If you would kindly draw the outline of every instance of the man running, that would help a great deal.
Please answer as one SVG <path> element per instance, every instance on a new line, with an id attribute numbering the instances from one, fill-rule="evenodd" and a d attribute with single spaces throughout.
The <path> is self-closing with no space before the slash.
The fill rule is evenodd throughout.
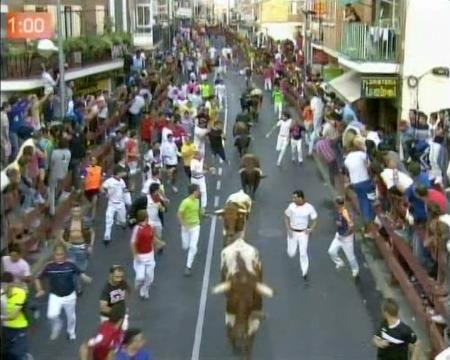
<path id="1" fill-rule="evenodd" d="M 290 141 L 290 136 L 292 124 L 292 120 L 290 116 L 289 112 L 284 112 L 282 117 L 272 128 L 266 135 L 266 138 L 269 138 L 271 134 L 272 134 L 276 127 L 279 127 L 279 132 L 276 146 L 276 150 L 279 154 L 277 161 L 277 166 L 280 167 L 285 153 Z"/>
<path id="2" fill-rule="evenodd" d="M 47 313 L 47 317 L 50 321 L 51 325 L 51 333 L 50 340 L 55 340 L 58 338 L 63 325 L 60 316 L 62 310 L 65 311 L 67 319 L 67 333 L 69 340 L 76 340 L 76 335 L 75 331 L 76 325 L 76 302 L 77 298 L 75 277 L 79 275 L 81 279 L 87 283 L 91 283 L 92 279 L 86 275 L 72 262 L 66 259 L 66 251 L 64 245 L 56 245 L 53 250 L 53 260 L 46 265 L 35 281 L 36 293 L 36 297 L 43 297 L 45 293 L 40 279 L 47 278 L 49 283 L 49 292 Z"/>
<path id="3" fill-rule="evenodd" d="M 134 258 L 133 265 L 135 272 L 135 286 L 139 291 L 139 296 L 143 299 L 149 299 L 149 290 L 154 278 L 155 263 L 154 252 L 154 243 L 160 240 L 155 236 L 154 231 L 150 224 L 148 222 L 148 215 L 146 210 L 139 210 L 137 214 L 137 224 L 133 230 L 130 242 L 131 250 Z"/>
<path id="4" fill-rule="evenodd" d="M 336 209 L 336 216 L 337 232 L 328 250 L 328 252 L 337 269 L 339 269 L 345 266 L 344 262 L 338 254 L 338 251 L 342 248 L 346 256 L 351 268 L 353 277 L 357 278 L 359 274 L 359 266 L 354 251 L 354 224 L 350 214 L 345 205 L 344 197 L 339 197 L 335 199 Z"/>
<path id="5" fill-rule="evenodd" d="M 313 206 L 305 201 L 305 196 L 302 190 L 297 190 L 293 192 L 292 202 L 285 211 L 285 224 L 287 232 L 287 252 L 289 257 L 293 258 L 299 248 L 300 265 L 303 279 L 306 283 L 309 268 L 308 247 L 308 243 L 309 237 L 317 225 L 317 213 Z"/>
<path id="6" fill-rule="evenodd" d="M 205 170 L 204 159 L 201 152 L 197 151 L 196 152 L 191 162 L 191 184 L 198 185 L 201 196 L 201 207 L 203 212 L 207 206 L 207 191 L 205 175 L 212 170 L 206 169 Z"/>
<path id="7" fill-rule="evenodd" d="M 124 227 L 126 223 L 126 193 L 129 194 L 124 180 L 120 176 L 121 172 L 120 168 L 116 166 L 114 169 L 114 174 L 103 183 L 102 190 L 106 192 L 108 200 L 105 219 L 104 245 L 107 246 L 111 243 L 111 232 L 115 217 L 117 215 L 119 223 Z"/>
<path id="8" fill-rule="evenodd" d="M 185 276 L 190 276 L 193 262 L 196 255 L 200 232 L 200 202 L 199 198 L 201 193 L 199 185 L 195 184 L 190 184 L 188 190 L 190 195 L 182 201 L 178 209 L 177 215 L 181 225 L 181 229 L 182 249 L 188 251 L 186 265 L 184 273 Z"/>

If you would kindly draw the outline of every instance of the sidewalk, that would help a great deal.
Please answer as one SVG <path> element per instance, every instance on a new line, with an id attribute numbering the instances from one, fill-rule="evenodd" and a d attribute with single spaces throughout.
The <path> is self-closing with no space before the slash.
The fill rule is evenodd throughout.
<path id="1" fill-rule="evenodd" d="M 401 319 L 411 326 L 416 333 L 422 347 L 421 351 L 420 359 L 430 359 L 431 349 L 430 341 L 426 332 L 422 325 L 417 321 L 413 310 L 399 287 L 390 284 L 390 279 L 392 275 L 386 264 L 375 245 L 371 240 L 363 237 L 359 232 L 355 238 L 359 245 L 365 260 L 364 266 L 367 266 L 372 274 L 376 285 L 376 291 L 380 292 L 384 298 L 390 297 L 396 300 L 400 307 L 400 315 Z M 336 182 L 339 191 L 331 185 L 329 179 L 328 172 L 320 158 L 316 155 L 313 155 L 314 162 L 331 195 L 333 198 L 344 193 L 343 184 L 339 176 Z"/>

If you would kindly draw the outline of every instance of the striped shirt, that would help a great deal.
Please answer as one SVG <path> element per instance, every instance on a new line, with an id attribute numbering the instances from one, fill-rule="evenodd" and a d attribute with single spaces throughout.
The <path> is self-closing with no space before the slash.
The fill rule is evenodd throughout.
<path id="1" fill-rule="evenodd" d="M 336 156 L 330 140 L 330 139 L 326 138 L 322 138 L 316 143 L 315 147 L 315 151 L 324 159 L 326 163 L 330 164 L 336 160 Z"/>

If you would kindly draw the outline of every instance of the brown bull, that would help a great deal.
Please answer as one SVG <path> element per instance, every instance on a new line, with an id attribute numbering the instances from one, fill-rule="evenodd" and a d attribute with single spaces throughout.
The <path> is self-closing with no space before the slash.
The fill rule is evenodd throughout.
<path id="1" fill-rule="evenodd" d="M 227 202 L 224 207 L 224 208 L 215 212 L 218 216 L 222 217 L 223 221 L 223 226 L 224 246 L 226 246 L 233 242 L 237 237 L 243 234 L 245 227 L 248 215 L 248 211 L 241 208 L 238 204 L 231 202 Z"/>
<path id="2" fill-rule="evenodd" d="M 240 156 L 242 157 L 248 150 L 251 140 L 249 129 L 248 125 L 244 122 L 240 121 L 237 121 L 234 126 L 233 128 L 234 144 L 237 148 Z"/>
<path id="3" fill-rule="evenodd" d="M 260 168 L 260 162 L 258 157 L 252 154 L 245 154 L 241 160 L 240 169 L 241 185 L 243 190 L 253 199 L 255 195 L 256 191 L 259 186 L 261 178 L 263 178 L 262 172 Z"/>
<path id="4" fill-rule="evenodd" d="M 250 359 L 254 337 L 258 329 L 263 318 L 261 310 L 259 298 L 262 296 L 273 297 L 273 290 L 266 285 L 258 281 L 257 275 L 248 271 L 242 258 L 238 254 L 238 271 L 231 276 L 229 280 L 218 285 L 213 290 L 213 294 L 226 293 L 226 312 L 225 319 L 228 337 L 232 345 L 234 350 L 240 351 L 242 355 L 245 359 Z"/>

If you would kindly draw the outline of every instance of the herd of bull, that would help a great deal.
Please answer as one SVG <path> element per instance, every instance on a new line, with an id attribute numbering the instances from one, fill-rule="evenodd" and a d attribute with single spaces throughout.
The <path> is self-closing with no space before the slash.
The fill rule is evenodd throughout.
<path id="1" fill-rule="evenodd" d="M 273 297 L 274 291 L 262 282 L 262 265 L 258 250 L 244 240 L 246 227 L 252 205 L 252 199 L 244 190 L 240 191 L 229 196 L 223 209 L 217 210 L 216 215 L 223 219 L 224 248 L 221 252 L 221 282 L 212 289 L 213 294 L 225 293 L 226 299 L 225 323 L 227 328 L 227 334 L 233 348 L 237 352 L 245 359 L 250 359 L 254 337 L 264 317 L 262 309 L 262 296 Z M 255 173 L 261 174 L 259 167 L 252 167 L 247 163 L 247 168 L 241 167 L 241 180 L 247 172 L 253 177 Z M 248 154 L 242 158 L 244 163 L 257 160 L 254 155 Z"/>
<path id="2" fill-rule="evenodd" d="M 237 116 L 233 129 L 234 143 L 238 150 L 241 159 L 239 172 L 242 190 L 230 195 L 222 209 L 216 210 L 215 214 L 223 220 L 223 228 L 224 246 L 221 252 L 221 283 L 213 287 L 212 294 L 224 293 L 226 297 L 225 323 L 227 328 L 227 334 L 233 348 L 237 352 L 245 359 L 250 359 L 254 337 L 264 317 L 262 309 L 262 296 L 272 297 L 274 292 L 271 288 L 262 282 L 262 264 L 257 249 L 245 241 L 246 228 L 254 197 L 263 175 L 258 157 L 253 154 L 247 153 L 251 139 L 250 131 L 254 123 L 258 122 L 258 112 L 262 102 L 262 93 L 259 89 L 249 88 L 244 93 L 241 98 L 242 113 Z"/>

